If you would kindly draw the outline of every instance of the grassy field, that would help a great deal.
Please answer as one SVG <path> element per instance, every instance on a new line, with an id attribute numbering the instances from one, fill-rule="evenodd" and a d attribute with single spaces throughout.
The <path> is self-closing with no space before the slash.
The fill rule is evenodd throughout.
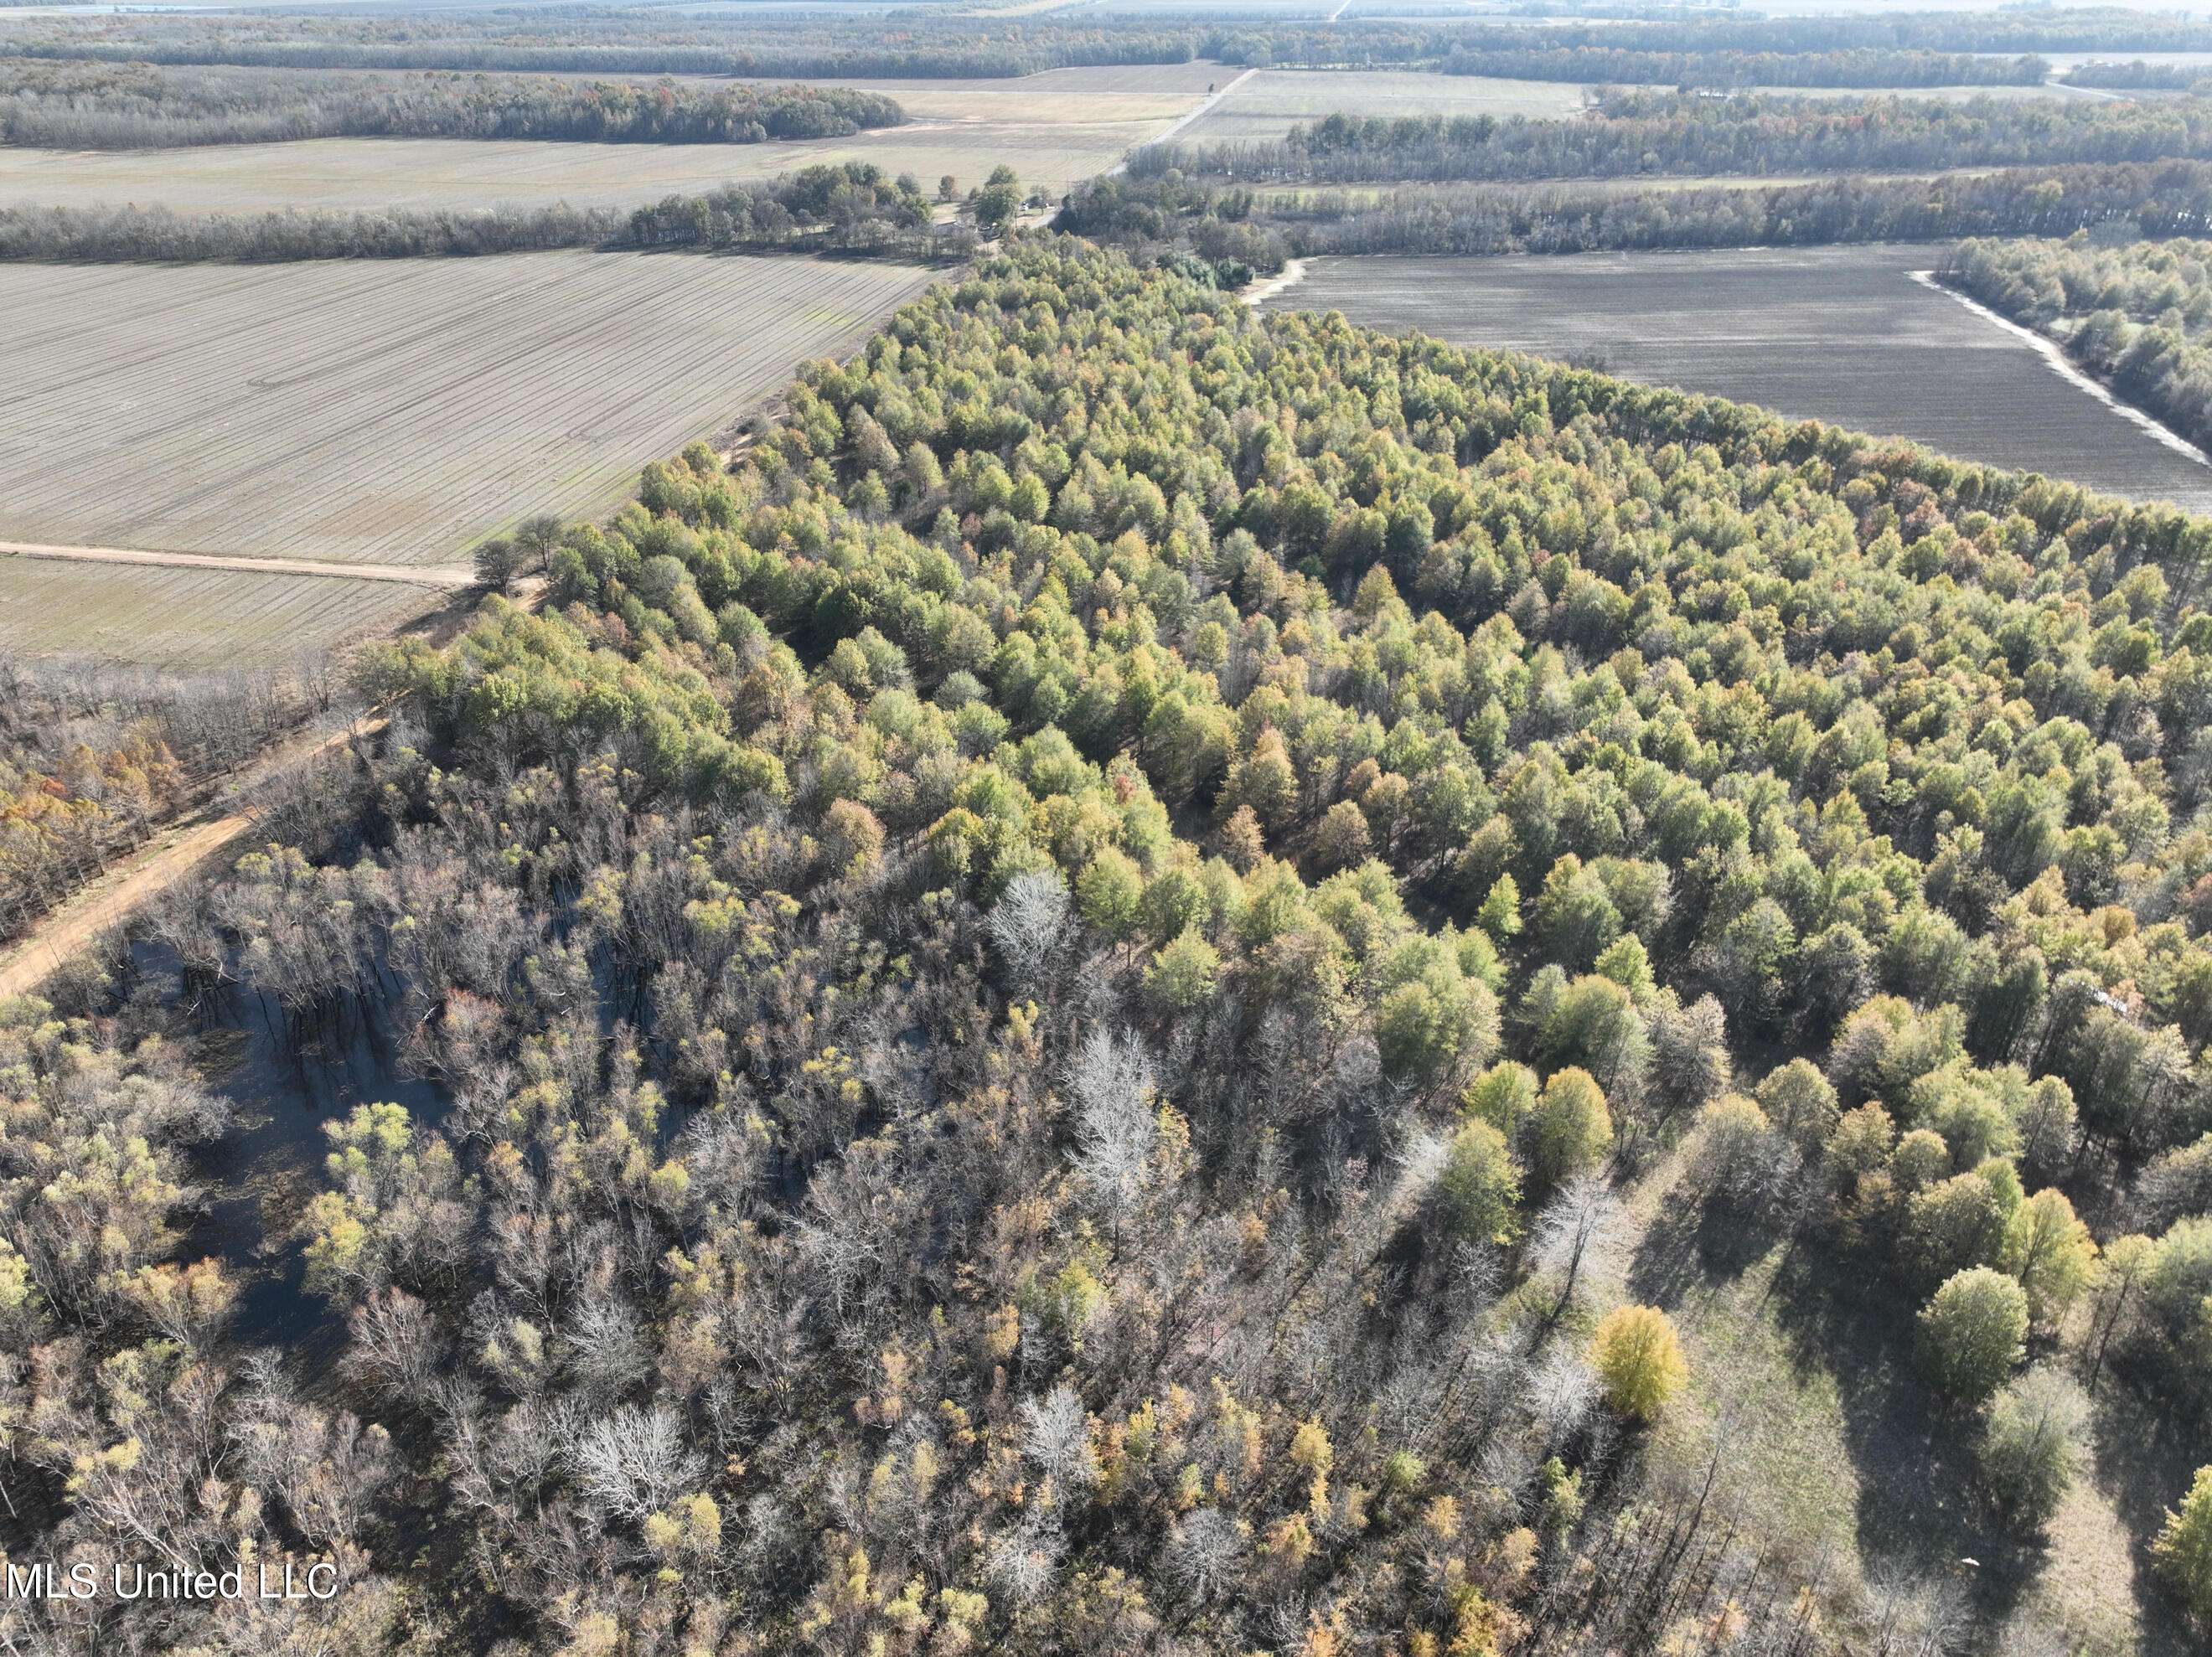
<path id="1" fill-rule="evenodd" d="M 1178 143 L 1195 144 L 1279 139 L 1293 126 L 1341 112 L 1364 116 L 1457 115 L 1569 117 L 1584 107 L 1584 89 L 1576 83 L 1455 76 L 1415 71 L 1267 70 L 1255 74 L 1176 137 Z"/>
<path id="2" fill-rule="evenodd" d="M 486 207 L 503 203 L 629 204 L 707 190 L 726 181 L 767 178 L 817 163 L 860 160 L 915 175 L 931 189 L 948 173 L 967 189 L 1002 162 L 1014 166 L 1024 182 L 1057 192 L 1115 164 L 1128 149 L 1159 133 L 1202 100 L 1207 83 L 1235 74 L 1206 64 L 1146 69 L 1068 70 L 1006 81 L 859 82 L 896 95 L 909 118 L 903 125 L 840 139 L 739 145 L 611 144 L 439 139 L 335 139 L 114 153 L 0 148 L 0 205 L 113 206 L 159 203 L 181 212 Z"/>
<path id="3" fill-rule="evenodd" d="M 1340 309 L 1353 321 L 1394 329 L 1414 327 L 1449 340 L 1585 359 L 1637 379 L 1727 397 L 1879 434 L 1906 435 L 1954 455 L 2069 479 L 2115 493 L 2212 511 L 2212 472 L 2060 378 L 2031 347 L 1911 277 L 1938 263 L 1940 247 L 1883 246 L 1684 253 L 1613 253 L 1524 258 L 1325 258 L 1310 261 L 1304 280 L 1267 302 L 1273 308 Z"/>
<path id="4" fill-rule="evenodd" d="M 535 511 L 582 514 L 619 501 L 641 465 L 733 420 L 805 358 L 846 349 L 931 277 L 908 264 L 793 258 L 556 252 L 470 259 L 228 266 L 0 266 L 0 305 L 11 319 L 0 361 L 10 396 L 0 415 L 0 447 L 15 458 L 0 504 L 0 539 L 221 553 L 263 552 L 418 565 L 453 561 L 473 541 Z"/>
<path id="5" fill-rule="evenodd" d="M 770 178 L 817 163 L 867 160 L 892 174 L 909 171 L 932 188 L 948 173 L 966 190 L 1002 162 L 1015 166 L 1024 183 L 1058 191 L 1109 167 L 1168 121 L 913 121 L 900 128 L 838 140 L 744 145 L 647 145 L 434 139 L 330 139 L 117 153 L 0 148 L 0 205 L 102 206 L 158 203 L 180 212 L 409 209 L 471 209 L 507 204 L 635 205 L 672 193 L 700 193 L 727 182 Z"/>
<path id="6" fill-rule="evenodd" d="M 229 574 L 192 569 L 111 567 L 21 557 L 0 558 L 0 652 L 25 658 L 63 653 L 180 668 L 240 665 L 283 667 L 306 653 L 332 649 L 373 632 L 386 631 L 451 598 L 426 587 L 337 578 Z"/>

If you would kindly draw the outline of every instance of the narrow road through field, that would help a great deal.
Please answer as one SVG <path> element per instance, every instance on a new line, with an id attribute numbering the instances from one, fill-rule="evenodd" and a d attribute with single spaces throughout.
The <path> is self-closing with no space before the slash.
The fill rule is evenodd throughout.
<path id="1" fill-rule="evenodd" d="M 464 565 L 428 566 L 346 562 L 281 557 L 214 555 L 96 546 L 57 545 L 0 541 L 0 555 L 83 561 L 187 568 L 250 574 L 273 574 L 404 583 L 442 588 L 465 587 L 477 580 L 472 567 Z"/>
<path id="2" fill-rule="evenodd" d="M 1209 94 L 1194 108 L 1152 138 L 1146 140 L 1145 147 L 1168 143 L 1183 130 L 1201 118 L 1258 71 L 1254 68 L 1247 68 L 1217 92 Z M 1110 178 L 1121 175 L 1127 170 L 1127 160 L 1126 156 L 1101 176 Z"/>
<path id="3" fill-rule="evenodd" d="M 210 818 L 188 819 L 171 826 L 137 852 L 101 873 L 35 924 L 29 934 L 0 952 L 0 998 L 29 993 L 66 962 L 159 895 L 205 865 L 247 834 L 256 820 L 250 811 L 234 811 Z M 252 768 L 261 774 L 312 760 L 384 728 L 387 717 L 375 713 L 328 734 L 308 733 L 272 750 Z"/>

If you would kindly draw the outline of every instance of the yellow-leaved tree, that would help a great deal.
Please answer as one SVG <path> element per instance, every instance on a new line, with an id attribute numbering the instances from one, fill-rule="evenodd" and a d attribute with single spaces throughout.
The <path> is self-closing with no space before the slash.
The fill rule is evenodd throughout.
<path id="1" fill-rule="evenodd" d="M 1590 1346 L 1590 1359 L 1599 1375 L 1608 1405 L 1621 1413 L 1645 1422 L 1655 1420 L 1688 1378 L 1688 1367 L 1673 1326 L 1662 1310 L 1648 1306 L 1624 1305 L 1607 1314 L 1596 1328 Z"/>

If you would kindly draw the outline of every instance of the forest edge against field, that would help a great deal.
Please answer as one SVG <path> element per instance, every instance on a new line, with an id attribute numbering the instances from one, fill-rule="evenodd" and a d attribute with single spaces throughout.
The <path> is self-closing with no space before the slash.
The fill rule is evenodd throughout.
<path id="1" fill-rule="evenodd" d="M 1247 306 L 1255 309 L 1261 307 L 1268 300 L 1287 291 L 1303 281 L 1306 274 L 1307 261 L 1303 258 L 1292 258 L 1285 260 L 1282 270 L 1274 276 L 1257 278 L 1239 291 L 1238 297 Z"/>
<path id="2" fill-rule="evenodd" d="M 1913 280 L 1957 301 L 1973 313 L 2032 347 L 2060 379 L 2084 391 L 2168 447 L 2202 465 L 2212 467 L 2212 456 L 2140 407 L 2118 396 L 2109 386 L 2081 371 L 2067 356 L 2063 348 L 2048 336 L 2006 318 L 1984 304 L 1944 282 L 1933 270 L 1910 272 Z"/>

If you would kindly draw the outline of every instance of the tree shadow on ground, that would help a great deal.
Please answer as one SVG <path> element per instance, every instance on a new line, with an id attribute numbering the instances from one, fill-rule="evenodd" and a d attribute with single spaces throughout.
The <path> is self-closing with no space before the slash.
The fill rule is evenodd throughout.
<path id="1" fill-rule="evenodd" d="M 1952 1579 L 1962 1588 L 1986 1651 L 2002 1646 L 2002 1630 L 2034 1584 L 2046 1552 L 2040 1539 L 2024 1539 L 2002 1527 L 1978 1498 L 1975 1451 L 1980 1424 L 1972 1412 L 1958 1409 L 1931 1391 L 1919 1374 L 1915 1344 L 1917 1286 L 1876 1263 L 1842 1258 L 1814 1244 L 1796 1250 L 1775 1283 L 1776 1320 L 1797 1363 L 1823 1364 L 1832 1376 L 1844 1416 L 1845 1440 L 1858 1480 L 1857 1533 L 1861 1557 L 1869 1573 L 1888 1569 L 1924 1579 Z"/>
<path id="2" fill-rule="evenodd" d="M 1975 1454 L 1980 1424 L 1972 1414 L 1952 1410 L 1926 1386 L 1918 1371 L 1915 1340 L 1921 1290 L 1869 1254 L 1846 1255 L 1814 1235 L 1788 1238 L 1778 1223 L 1701 1199 L 1694 1180 L 1678 1180 L 1637 1246 L 1626 1278 L 1632 1297 L 1679 1313 L 1721 1295 L 1785 1242 L 1767 1289 L 1768 1312 L 1799 1380 L 1826 1375 L 1835 1387 L 1858 1491 L 1855 1532 L 1863 1569 L 1958 1582 L 1972 1610 L 1983 1651 L 2002 1650 L 2008 1623 L 2024 1605 L 2047 1561 L 2045 1543 L 2012 1535 L 1978 1498 Z M 2142 1388 L 2154 1375 L 2124 1368 L 2104 1374 L 2094 1394 L 2090 1465 L 2083 1471 L 2119 1515 L 2135 1569 L 2133 1605 L 2142 1636 L 2137 1657 L 2178 1657 L 2206 1650 L 2155 1583 L 2149 1545 L 2197 1467 L 2212 1462 L 2212 1423 L 2194 1410 L 2156 1402 Z M 1754 1400 L 1754 1405 L 1786 1412 L 1787 1399 Z"/>
<path id="3" fill-rule="evenodd" d="M 2149 1551 L 2169 1508 L 2179 1505 L 2196 1468 L 2212 1461 L 2212 1437 L 2203 1417 L 2179 1405 L 2166 1408 L 2147 1397 L 2141 1386 L 2148 1377 L 2125 1368 L 2103 1374 L 2093 1398 L 2091 1449 L 2094 1478 L 2119 1514 L 2127 1532 L 2143 1635 L 2140 1657 L 2179 1657 L 2206 1648 L 2184 1624 L 2179 1607 L 2158 1587 Z"/>
<path id="4" fill-rule="evenodd" d="M 1682 1179 L 1668 1193 L 1627 1265 L 1626 1286 L 1634 1299 L 1680 1313 L 1724 1295 L 1750 1271 L 1781 1251 L 1765 1291 L 1770 1316 L 1797 1379 L 1827 1376 L 1836 1390 L 1846 1450 L 1856 1480 L 1856 1538 L 1863 1569 L 1956 1583 L 1971 1607 L 1983 1652 L 2002 1649 L 2008 1624 L 2024 1606 L 2047 1562 L 2045 1542 L 2011 1534 L 1978 1498 L 1975 1452 L 1980 1425 L 1972 1413 L 1952 1410 L 1920 1377 L 1915 1341 L 1921 1286 L 1891 1272 L 1875 1256 L 1844 1254 L 1814 1235 L 1788 1236 L 1782 1223 L 1701 1199 L 1694 1180 Z M 2195 1467 L 2212 1460 L 2212 1435 L 2195 1412 L 2148 1401 L 2139 1376 L 2125 1371 L 2105 1375 L 2095 1393 L 2091 1465 L 2085 1472 L 2118 1512 L 2135 1566 L 2134 1609 L 2143 1636 L 2139 1657 L 2174 1657 L 2203 1650 L 2154 1584 L 2148 1552 L 2167 1507 L 2179 1501 Z M 1755 1398 L 1751 1407 L 1787 1412 L 1790 1399 Z M 1785 1420 L 1760 1424 L 1778 1436 L 1789 1429 Z"/>
<path id="5" fill-rule="evenodd" d="M 1723 1203 L 1700 1201 L 1694 1182 L 1685 1177 L 1668 1193 L 1666 1205 L 1644 1233 L 1629 1268 L 1628 1286 L 1637 1300 L 1670 1308 L 1695 1294 L 1716 1292 L 1740 1277 L 1771 1252 L 1777 1239 L 1773 1228 Z"/>
<path id="6" fill-rule="evenodd" d="M 1954 1578 L 1966 1594 L 1979 1627 L 1994 1630 L 2013 1613 L 2033 1576 L 2041 1551 L 2008 1539 L 1973 1498 L 1973 1422 L 1948 1411 L 1923 1383 L 1915 1368 L 1911 1287 L 1841 1259 L 1814 1240 L 1788 1237 L 1783 1221 L 1698 1199 L 1686 1181 L 1678 1187 L 1643 1239 L 1628 1272 L 1629 1289 L 1639 1300 L 1675 1309 L 1719 1294 L 1785 1243 L 1768 1288 L 1771 1316 L 1797 1377 L 1831 1376 L 1840 1405 L 1844 1440 L 1859 1488 L 1854 1523 L 1861 1562 L 1869 1574 L 1889 1567 L 1917 1580 Z M 1753 1399 L 1750 1407 L 1788 1411 L 1792 1400 L 1780 1397 Z M 1789 1422 L 1758 1423 L 1759 1429 L 1778 1438 L 1787 1434 Z"/>

